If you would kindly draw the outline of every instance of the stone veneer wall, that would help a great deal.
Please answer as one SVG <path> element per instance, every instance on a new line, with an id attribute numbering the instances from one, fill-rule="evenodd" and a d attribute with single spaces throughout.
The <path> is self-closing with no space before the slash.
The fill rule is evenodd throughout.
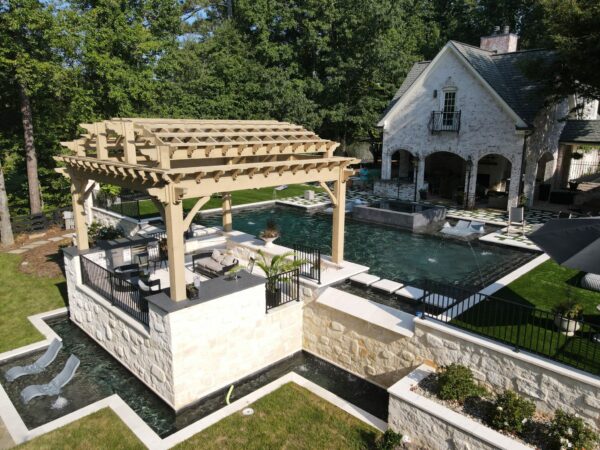
<path id="1" fill-rule="evenodd" d="M 91 207 L 92 215 L 92 221 L 98 222 L 104 226 L 112 226 L 121 229 L 128 236 L 134 235 L 138 229 L 139 222 L 135 219 L 96 207 Z"/>
<path id="2" fill-rule="evenodd" d="M 446 365 L 454 362 L 469 366 L 474 372 L 475 376 L 493 390 L 513 389 L 519 393 L 532 399 L 540 411 L 552 412 L 558 408 L 580 415 L 600 429 L 600 379 L 523 353 L 515 353 L 510 348 L 485 340 L 431 320 L 416 320 L 414 337 L 409 338 L 312 301 L 304 310 L 304 348 L 308 351 L 384 387 L 388 387 L 425 361 L 432 361 L 438 365 Z"/>
<path id="3" fill-rule="evenodd" d="M 149 317 L 149 327 L 147 328 L 112 305 L 105 299 L 85 287 L 80 287 L 80 257 L 65 254 L 65 269 L 69 300 L 70 317 L 76 324 L 120 362 L 168 403 L 174 406 L 175 400 L 170 333 L 171 329 L 167 315 L 154 306 L 150 304 Z"/>
<path id="4" fill-rule="evenodd" d="M 377 180 L 374 184 L 374 194 L 382 197 L 393 198 L 414 202 L 414 183 L 402 183 L 399 188 L 396 180 Z M 428 189 L 428 184 L 426 181 L 423 185 L 423 189 Z M 421 200 L 417 191 L 417 201 Z"/>
<path id="5" fill-rule="evenodd" d="M 495 450 L 499 447 L 492 446 L 470 434 L 465 433 L 434 416 L 390 394 L 389 401 L 389 427 L 394 431 L 409 435 L 412 441 L 419 444 L 419 448 L 433 450 L 458 449 Z M 409 432 L 404 424 L 410 424 Z"/>

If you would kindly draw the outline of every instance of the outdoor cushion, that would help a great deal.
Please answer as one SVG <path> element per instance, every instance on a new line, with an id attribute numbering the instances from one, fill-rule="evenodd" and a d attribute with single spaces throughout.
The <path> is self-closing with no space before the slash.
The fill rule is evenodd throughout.
<path id="1" fill-rule="evenodd" d="M 197 264 L 209 269 L 215 272 L 219 272 L 221 271 L 223 267 L 221 263 L 217 262 L 211 257 L 206 257 L 208 258 L 203 258 L 197 261 Z"/>
<path id="2" fill-rule="evenodd" d="M 237 260 L 233 256 L 229 255 L 225 255 L 221 262 L 221 264 L 224 266 L 230 266 L 236 264 Z"/>
<path id="3" fill-rule="evenodd" d="M 214 249 L 212 253 L 211 257 L 215 262 L 220 263 L 222 262 L 223 256 L 219 250 L 215 249 Z"/>

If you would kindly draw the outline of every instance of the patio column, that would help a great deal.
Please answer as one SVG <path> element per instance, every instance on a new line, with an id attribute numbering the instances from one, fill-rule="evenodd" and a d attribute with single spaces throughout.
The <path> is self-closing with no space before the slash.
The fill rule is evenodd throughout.
<path id="1" fill-rule="evenodd" d="M 478 167 L 478 163 L 470 157 L 466 164 L 466 169 L 464 190 L 465 206 L 468 210 L 475 206 L 476 194 L 476 186 Z"/>
<path id="2" fill-rule="evenodd" d="M 382 153 L 381 179 L 384 180 L 390 180 L 391 178 L 391 155 L 389 150 L 385 149 Z"/>
<path id="3" fill-rule="evenodd" d="M 333 212 L 332 254 L 332 259 L 334 263 L 339 264 L 343 262 L 344 258 L 344 243 L 345 221 L 346 186 L 343 170 L 340 170 L 339 178 L 335 183 L 334 190 L 336 201 Z"/>
<path id="4" fill-rule="evenodd" d="M 232 232 L 232 204 L 231 193 L 224 193 L 222 199 L 222 213 L 223 227 L 223 231 L 228 232 Z"/>
<path id="5" fill-rule="evenodd" d="M 77 238 L 77 247 L 79 251 L 83 251 L 89 249 L 89 243 L 85 209 L 85 203 L 87 180 L 71 176 L 71 186 L 72 202 L 74 225 Z"/>
<path id="6" fill-rule="evenodd" d="M 508 208 L 517 206 L 519 201 L 519 191 L 521 179 L 521 158 L 515 157 L 511 162 L 511 173 L 508 200 Z"/>
<path id="7" fill-rule="evenodd" d="M 168 252 L 168 261 L 170 284 L 170 296 L 173 301 L 181 301 L 187 299 L 185 276 L 185 248 L 183 222 L 183 203 L 180 201 L 169 201 L 164 208 L 165 212 Z"/>
<path id="8" fill-rule="evenodd" d="M 417 199 L 419 199 L 419 191 L 424 188 L 425 184 L 425 158 L 418 155 L 414 155 L 417 160 L 416 165 L 417 163 L 416 177 L 414 181 L 416 184 Z"/>

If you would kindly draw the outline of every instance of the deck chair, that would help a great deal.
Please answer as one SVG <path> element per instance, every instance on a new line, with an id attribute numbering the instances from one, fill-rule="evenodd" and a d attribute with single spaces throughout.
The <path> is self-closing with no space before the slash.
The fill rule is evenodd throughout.
<path id="1" fill-rule="evenodd" d="M 41 372 L 54 361 L 58 353 L 62 347 L 62 340 L 54 339 L 50 344 L 45 353 L 32 364 L 25 366 L 16 366 L 11 368 L 5 373 L 5 377 L 8 382 L 11 382 L 20 377 L 25 375 L 36 374 Z"/>
<path id="2" fill-rule="evenodd" d="M 21 397 L 24 403 L 26 404 L 34 398 L 42 396 L 54 396 L 58 395 L 63 387 L 71 381 L 81 361 L 76 356 L 71 355 L 67 361 L 62 371 L 52 379 L 49 383 L 42 385 L 30 385 L 21 391 Z"/>
<path id="3" fill-rule="evenodd" d="M 507 234 L 510 234 L 511 230 L 511 227 L 521 227 L 521 233 L 524 234 L 525 224 L 525 213 L 523 207 L 511 207 L 509 210 L 509 216 L 508 221 Z"/>

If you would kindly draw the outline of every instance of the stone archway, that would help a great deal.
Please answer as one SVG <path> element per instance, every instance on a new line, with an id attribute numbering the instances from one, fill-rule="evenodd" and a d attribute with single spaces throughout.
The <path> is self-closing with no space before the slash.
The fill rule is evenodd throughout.
<path id="1" fill-rule="evenodd" d="M 424 180 L 429 185 L 428 189 L 433 198 L 438 198 L 456 201 L 459 205 L 463 205 L 464 201 L 465 183 L 465 178 L 467 171 L 467 161 L 455 153 L 440 151 L 429 154 L 425 159 L 424 164 Z"/>
<path id="2" fill-rule="evenodd" d="M 474 191 L 472 194 L 474 199 L 484 201 L 488 207 L 498 209 L 506 209 L 509 203 L 509 196 L 512 180 L 512 162 L 506 157 L 499 154 L 492 153 L 480 157 L 477 163 Z"/>
<path id="3" fill-rule="evenodd" d="M 395 149 L 385 150 L 382 155 L 381 178 L 383 180 L 399 180 L 412 181 L 414 177 L 414 170 L 413 161 L 415 158 L 414 153 L 409 150 L 401 148 L 397 148 Z"/>

